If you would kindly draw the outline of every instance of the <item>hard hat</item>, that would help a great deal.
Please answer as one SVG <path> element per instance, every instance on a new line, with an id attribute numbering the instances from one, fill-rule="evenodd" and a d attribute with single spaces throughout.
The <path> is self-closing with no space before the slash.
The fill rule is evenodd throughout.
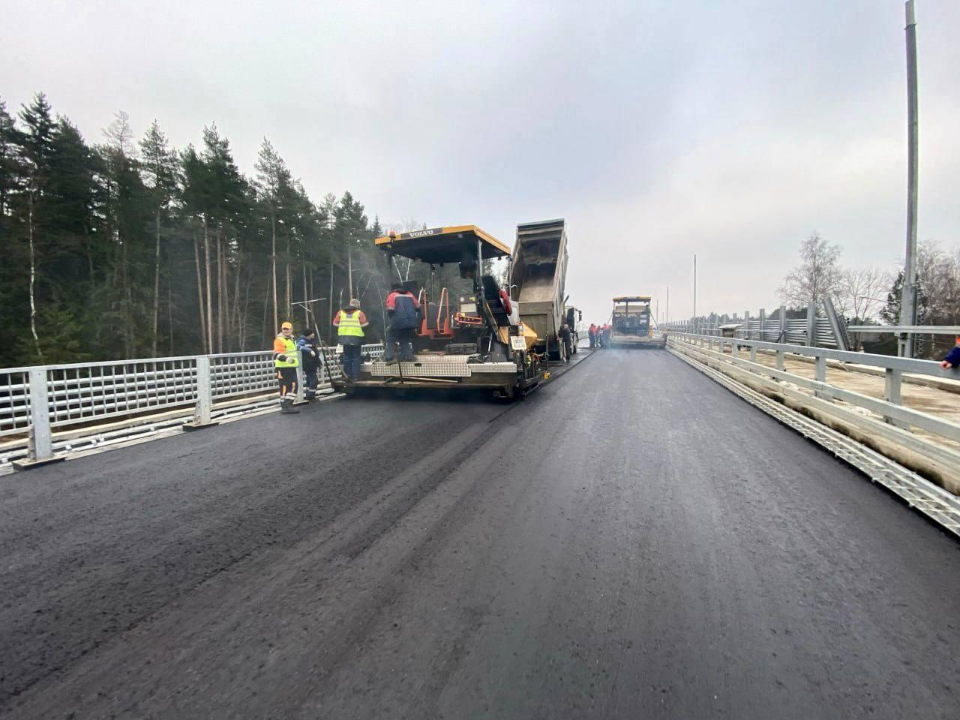
<path id="1" fill-rule="evenodd" d="M 283 322 L 281 326 L 281 330 L 286 329 L 292 330 L 293 328 L 292 323 L 288 322 Z"/>
<path id="2" fill-rule="evenodd" d="M 349 307 L 356 309 L 360 309 L 360 303 L 359 299 L 355 298 L 351 299 L 349 303 Z"/>

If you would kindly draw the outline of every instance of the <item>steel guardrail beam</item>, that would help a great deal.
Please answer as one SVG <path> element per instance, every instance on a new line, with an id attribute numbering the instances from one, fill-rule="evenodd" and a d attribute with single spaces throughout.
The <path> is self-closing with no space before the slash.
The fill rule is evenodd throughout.
<path id="1" fill-rule="evenodd" d="M 669 335 L 716 341 L 720 341 L 725 345 L 737 344 L 742 347 L 751 347 L 774 351 L 781 351 L 811 357 L 821 357 L 847 363 L 899 370 L 910 373 L 946 379 L 960 380 L 960 372 L 942 368 L 938 362 L 933 361 L 850 351 L 843 351 L 827 348 L 761 341 L 679 332 L 670 332 Z"/>

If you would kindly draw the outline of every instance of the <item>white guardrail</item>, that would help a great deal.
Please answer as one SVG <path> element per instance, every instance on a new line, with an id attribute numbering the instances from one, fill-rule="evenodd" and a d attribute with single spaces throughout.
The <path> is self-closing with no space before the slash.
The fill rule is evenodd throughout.
<path id="1" fill-rule="evenodd" d="M 897 446 L 913 453 L 918 458 L 955 474 L 960 462 L 960 425 L 941 417 L 903 406 L 901 392 L 904 373 L 946 380 L 960 381 L 960 373 L 941 367 L 938 362 L 831 349 L 673 331 L 668 334 L 668 347 L 729 387 L 731 378 L 751 396 L 749 400 L 837 453 L 935 519 L 952 532 L 960 535 L 960 498 L 890 459 L 856 442 L 821 423 L 815 431 L 808 428 L 812 420 L 742 385 L 744 378 L 755 388 L 767 390 L 812 410 L 837 418 L 876 445 Z M 885 380 L 883 400 L 827 382 L 827 361 L 882 369 Z M 786 371 L 786 359 L 791 356 L 811 358 L 813 362 L 814 379 Z M 775 367 L 758 362 L 758 353 L 775 355 Z"/>
<path id="2" fill-rule="evenodd" d="M 204 427 L 225 416 L 276 406 L 277 380 L 271 351 L 250 352 L 11 368 L 0 369 L 0 469 L 18 461 L 36 462 L 54 459 L 82 447 L 87 447 L 177 426 Z M 324 351 L 329 367 L 329 376 L 323 363 L 318 372 L 318 387 L 329 388 L 331 378 L 342 374 L 334 347 Z M 383 344 L 365 345 L 362 352 L 374 358 L 383 354 Z M 303 398 L 303 372 L 301 366 L 298 398 Z"/>

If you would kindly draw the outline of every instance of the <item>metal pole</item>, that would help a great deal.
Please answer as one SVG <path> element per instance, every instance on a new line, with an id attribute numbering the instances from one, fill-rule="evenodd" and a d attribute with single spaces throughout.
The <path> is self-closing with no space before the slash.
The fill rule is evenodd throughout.
<path id="1" fill-rule="evenodd" d="M 908 188 L 906 257 L 901 297 L 901 311 L 898 325 L 917 325 L 916 277 L 917 273 L 917 215 L 918 193 L 918 103 L 916 26 L 914 0 L 907 0 L 905 5 L 906 15 L 907 80 L 908 120 Z M 914 357 L 914 337 L 910 335 L 900 335 L 899 354 L 905 357 Z"/>
<path id="2" fill-rule="evenodd" d="M 695 319 L 697 316 L 696 308 L 697 292 L 697 269 L 696 254 L 694 254 L 693 259 L 693 315 Z"/>
<path id="3" fill-rule="evenodd" d="M 666 298 L 665 319 L 668 324 L 669 322 L 670 315 L 669 310 L 669 286 L 667 286 L 666 291 Z"/>
<path id="4" fill-rule="evenodd" d="M 45 367 L 32 367 L 29 372 L 30 412 L 29 458 L 34 461 L 50 459 L 53 455 L 47 379 L 47 371 Z"/>

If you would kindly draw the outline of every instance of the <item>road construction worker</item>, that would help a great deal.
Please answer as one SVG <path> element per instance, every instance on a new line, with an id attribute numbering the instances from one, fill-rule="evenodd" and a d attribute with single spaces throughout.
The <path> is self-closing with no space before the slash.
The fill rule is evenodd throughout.
<path id="1" fill-rule="evenodd" d="M 564 349 L 565 361 L 569 362 L 572 356 L 572 333 L 569 324 L 564 323 L 559 332 L 559 337 Z"/>
<path id="2" fill-rule="evenodd" d="M 960 368 L 960 336 L 957 336 L 955 346 L 946 356 L 941 363 L 941 366 L 945 369 L 953 368 L 955 369 Z"/>
<path id="3" fill-rule="evenodd" d="M 273 352 L 276 372 L 279 386 L 281 413 L 286 414 L 295 414 L 299 412 L 293 406 L 297 390 L 297 368 L 299 364 L 299 355 L 296 344 L 293 338 L 293 326 L 289 321 L 281 324 L 281 331 L 275 339 Z"/>
<path id="4" fill-rule="evenodd" d="M 300 352 L 300 360 L 303 371 L 305 388 L 304 395 L 306 399 L 312 399 L 316 396 L 317 374 L 320 363 L 319 355 L 320 351 L 317 343 L 315 330 L 311 328 L 305 328 L 295 344 Z"/>
<path id="5" fill-rule="evenodd" d="M 405 362 L 414 360 L 413 345 L 414 332 L 420 323 L 420 305 L 416 297 L 399 282 L 394 284 L 385 304 L 389 320 L 387 332 L 384 360 L 389 364 L 397 360 L 397 345 L 399 344 L 399 360 Z"/>
<path id="6" fill-rule="evenodd" d="M 589 345 L 590 349 L 595 349 L 596 345 L 597 337 L 597 326 L 591 322 L 589 329 Z"/>
<path id="7" fill-rule="evenodd" d="M 608 324 L 604 324 L 602 330 L 602 348 L 608 348 L 610 344 L 611 326 Z"/>
<path id="8" fill-rule="evenodd" d="M 359 377 L 361 361 L 361 350 L 365 335 L 365 329 L 369 324 L 365 315 L 360 309 L 360 301 L 352 298 L 349 303 L 337 313 L 333 321 L 333 325 L 338 328 L 338 342 L 343 348 L 343 373 L 349 381 L 356 381 Z"/>

